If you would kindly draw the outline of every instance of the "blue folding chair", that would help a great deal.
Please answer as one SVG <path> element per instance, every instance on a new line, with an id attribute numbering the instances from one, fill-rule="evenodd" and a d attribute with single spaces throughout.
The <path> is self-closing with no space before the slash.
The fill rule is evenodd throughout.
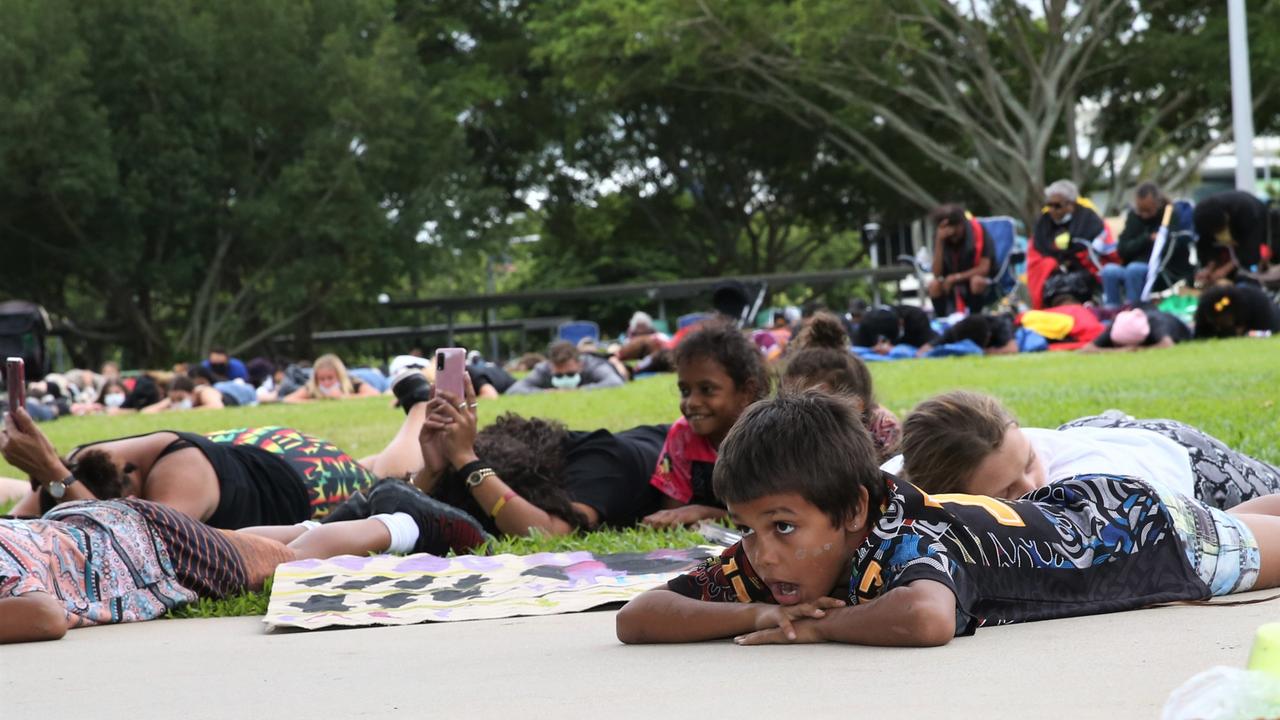
<path id="1" fill-rule="evenodd" d="M 593 341 L 598 342 L 600 338 L 600 330 L 598 324 L 593 321 L 572 321 L 559 325 L 557 333 L 558 339 L 568 341 L 576 345 L 583 339 L 589 338 Z"/>
<path id="2" fill-rule="evenodd" d="M 1018 288 L 1018 267 L 1025 259 L 1025 245 L 1020 248 L 1016 221 L 1007 215 L 977 218 L 986 233 L 988 239 L 993 243 L 996 271 L 993 276 L 997 302 L 1004 298 L 1009 298 L 1015 294 Z"/>
<path id="3" fill-rule="evenodd" d="M 677 330 L 682 329 L 693 324 L 704 320 L 708 317 L 707 313 L 698 312 L 696 313 L 691 313 L 679 316 L 677 320 Z"/>

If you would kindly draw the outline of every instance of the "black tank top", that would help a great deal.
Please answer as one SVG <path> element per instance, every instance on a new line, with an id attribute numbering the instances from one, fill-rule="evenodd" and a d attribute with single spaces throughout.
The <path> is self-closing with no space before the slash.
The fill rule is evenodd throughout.
<path id="1" fill-rule="evenodd" d="M 199 448 L 213 467 L 219 483 L 220 498 L 217 508 L 205 523 L 213 527 L 233 530 L 258 525 L 288 525 L 311 519 L 309 492 L 301 474 L 280 456 L 253 446 L 215 443 L 202 435 L 179 431 L 169 431 L 179 437 L 163 449 L 157 459 L 177 450 L 192 447 Z M 75 448 L 71 454 L 72 459 L 82 450 L 92 447 L 94 443 Z M 142 437 L 148 433 L 119 439 Z"/>
<path id="2" fill-rule="evenodd" d="M 179 439 L 163 450 L 159 457 L 185 447 L 196 447 L 203 453 L 213 467 L 219 481 L 220 499 L 217 508 L 205 522 L 212 527 L 234 529 L 259 525 L 283 525 L 294 524 L 311 518 L 309 495 L 301 475 L 286 461 L 278 455 L 254 446 L 218 444 L 199 434 L 184 432 L 175 432 Z"/>

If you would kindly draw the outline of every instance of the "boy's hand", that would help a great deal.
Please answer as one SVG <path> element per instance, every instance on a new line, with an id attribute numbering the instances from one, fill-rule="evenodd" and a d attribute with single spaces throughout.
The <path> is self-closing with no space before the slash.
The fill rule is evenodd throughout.
<path id="1" fill-rule="evenodd" d="M 823 639 L 816 631 L 815 624 L 803 620 L 817 620 L 826 617 L 826 610 L 844 607 L 846 603 L 842 600 L 823 596 L 813 603 L 803 603 L 787 606 L 761 606 L 756 621 L 757 631 L 749 634 L 736 637 L 735 642 L 740 645 L 773 644 L 801 642 L 817 642 Z"/>

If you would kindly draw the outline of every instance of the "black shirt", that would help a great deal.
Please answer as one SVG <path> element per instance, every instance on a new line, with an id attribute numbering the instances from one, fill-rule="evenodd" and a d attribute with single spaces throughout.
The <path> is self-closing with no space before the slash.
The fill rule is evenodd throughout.
<path id="1" fill-rule="evenodd" d="M 980 258 L 986 258 L 991 262 L 987 275 L 992 277 L 996 273 L 994 241 L 983 227 L 983 240 L 980 254 L 976 247 L 977 241 L 972 222 L 966 221 L 964 225 L 964 238 L 961 243 L 943 242 L 941 277 L 970 270 L 976 266 Z"/>
<path id="2" fill-rule="evenodd" d="M 665 425 L 636 426 L 615 435 L 606 430 L 587 432 L 571 432 L 565 443 L 565 483 L 567 491 L 574 501 L 590 506 L 599 514 L 601 524 L 619 527 L 635 525 L 645 516 L 658 510 L 661 505 L 661 493 L 649 483 L 669 427 Z"/>
<path id="3" fill-rule="evenodd" d="M 857 330 L 854 344 L 861 347 L 874 347 L 881 336 L 892 344 L 905 344 L 917 347 L 934 343 L 940 337 L 932 328 L 927 313 L 918 307 L 901 305 L 888 308 L 878 308 L 865 314 Z"/>
<path id="4" fill-rule="evenodd" d="M 1197 253 L 1201 266 L 1207 265 L 1211 259 L 1218 256 L 1227 249 L 1218 243 L 1217 233 L 1225 228 L 1229 230 L 1236 258 L 1244 270 L 1259 263 L 1261 248 L 1267 241 L 1267 227 L 1266 206 L 1250 193 L 1232 190 L 1211 195 L 1197 204 L 1194 210 L 1194 227 L 1198 236 Z"/>
<path id="5" fill-rule="evenodd" d="M 1069 245 L 1066 249 L 1059 249 L 1054 240 L 1065 231 L 1072 240 L 1078 240 L 1090 243 L 1106 231 L 1105 223 L 1097 213 L 1086 207 L 1077 205 L 1073 211 L 1071 219 L 1066 223 L 1061 225 L 1055 224 L 1050 214 L 1046 212 L 1041 215 L 1033 229 L 1032 244 L 1036 251 L 1044 256 L 1053 257 L 1061 261 L 1074 257 L 1080 248 Z"/>
<path id="6" fill-rule="evenodd" d="M 1166 312 L 1143 308 L 1143 312 L 1147 318 L 1149 326 L 1149 332 L 1146 339 L 1141 343 L 1142 347 L 1154 345 L 1167 337 L 1171 338 L 1175 344 L 1192 339 L 1192 334 L 1189 328 L 1178 317 Z M 1109 325 L 1106 330 L 1093 341 L 1094 345 L 1101 348 L 1111 348 L 1116 347 L 1111 338 L 1111 329 Z"/>
<path id="7" fill-rule="evenodd" d="M 853 557 L 853 572 L 848 586 L 833 589 L 832 595 L 856 604 L 873 600 L 892 589 L 919 580 L 932 580 L 951 589 L 957 600 L 956 635 L 971 635 L 978 627 L 1135 609 L 1162 602 L 1208 599 L 1212 593 L 1190 563 L 1174 518 L 1175 510 L 1195 527 L 1213 526 L 1206 506 L 1136 479 L 1087 474 L 1055 482 L 1015 502 L 963 494 L 927 495 L 908 483 L 886 478 L 888 497 L 868 535 Z M 727 602 L 776 602 L 751 565 L 742 544 L 750 536 L 693 571 L 668 582 L 668 589 L 691 598 Z"/>

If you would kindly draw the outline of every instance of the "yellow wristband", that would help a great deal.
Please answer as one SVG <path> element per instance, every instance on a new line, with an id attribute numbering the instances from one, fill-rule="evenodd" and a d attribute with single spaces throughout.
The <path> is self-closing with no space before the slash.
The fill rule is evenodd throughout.
<path id="1" fill-rule="evenodd" d="M 510 499 L 516 497 L 516 493 L 513 491 L 508 491 L 496 502 L 490 512 L 490 516 L 495 518 L 498 514 L 505 506 Z"/>

